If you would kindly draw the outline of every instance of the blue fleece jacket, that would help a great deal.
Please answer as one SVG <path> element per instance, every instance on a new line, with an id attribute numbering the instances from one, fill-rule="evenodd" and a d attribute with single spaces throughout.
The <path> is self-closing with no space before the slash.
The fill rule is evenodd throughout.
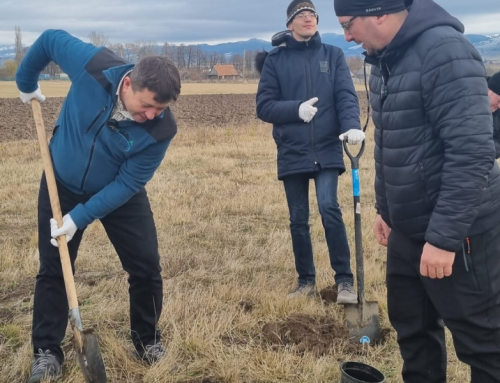
<path id="1" fill-rule="evenodd" d="M 36 91 L 38 75 L 52 61 L 59 65 L 63 72 L 67 73 L 72 83 L 55 126 L 54 135 L 50 143 L 50 150 L 57 180 L 74 193 L 92 196 L 85 204 L 79 204 L 69 213 L 78 228 L 82 229 L 95 220 L 105 216 L 125 203 L 149 181 L 162 161 L 170 142 L 177 132 L 176 122 L 169 108 L 161 116 L 141 124 L 134 121 L 116 121 L 110 118 L 117 100 L 117 88 L 124 74 L 134 67 L 106 48 L 98 48 L 82 41 L 61 30 L 47 30 L 33 44 L 18 68 L 16 79 L 19 90 L 26 93 Z"/>

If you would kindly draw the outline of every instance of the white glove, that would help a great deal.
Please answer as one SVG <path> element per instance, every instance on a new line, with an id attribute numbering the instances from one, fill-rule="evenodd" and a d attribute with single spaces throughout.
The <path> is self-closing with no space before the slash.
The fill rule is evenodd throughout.
<path id="1" fill-rule="evenodd" d="M 46 97 L 41 93 L 41 91 L 39 84 L 38 87 L 35 91 L 30 93 L 26 93 L 20 92 L 20 97 L 23 103 L 28 104 L 30 104 L 31 99 L 35 99 L 41 102 L 45 101 Z"/>
<path id="2" fill-rule="evenodd" d="M 66 241 L 69 242 L 73 237 L 75 233 L 78 229 L 76 225 L 69 214 L 66 214 L 63 218 L 63 224 L 59 229 L 57 222 L 54 218 L 50 219 L 51 233 L 51 244 L 56 247 L 58 247 L 58 243 L 56 238 L 63 235 L 66 235 Z"/>
<path id="3" fill-rule="evenodd" d="M 312 106 L 318 101 L 318 97 L 314 97 L 309 100 L 302 103 L 299 107 L 299 116 L 304 122 L 309 123 L 313 118 L 317 112 L 318 110 L 317 108 Z"/>
<path id="4" fill-rule="evenodd" d="M 339 138 L 342 142 L 346 138 L 348 143 L 350 145 L 357 145 L 361 143 L 365 138 L 365 134 L 362 130 L 356 129 L 351 129 L 347 131 L 347 132 L 340 135 Z"/>

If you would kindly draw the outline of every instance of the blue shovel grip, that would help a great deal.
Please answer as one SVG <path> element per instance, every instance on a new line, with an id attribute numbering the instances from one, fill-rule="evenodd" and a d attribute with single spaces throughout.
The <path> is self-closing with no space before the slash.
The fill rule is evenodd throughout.
<path id="1" fill-rule="evenodd" d="M 360 197 L 360 189 L 359 170 L 357 169 L 352 169 L 352 173 L 353 189 L 353 196 L 356 197 Z"/>

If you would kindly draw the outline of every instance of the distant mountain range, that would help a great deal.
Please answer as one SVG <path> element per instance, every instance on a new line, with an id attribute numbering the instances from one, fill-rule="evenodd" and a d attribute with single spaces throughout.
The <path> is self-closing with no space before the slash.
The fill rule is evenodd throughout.
<path id="1" fill-rule="evenodd" d="M 254 38 L 246 41 L 231 42 L 212 45 L 206 44 L 200 44 L 202 50 L 209 53 L 213 52 L 230 56 L 234 54 L 243 54 L 244 51 L 259 50 L 266 49 L 268 52 L 272 47 L 269 41 Z M 485 59 L 500 58 L 500 34 L 490 35 L 491 36 L 483 35 L 470 34 L 465 35 L 481 54 Z M 321 34 L 323 42 L 329 44 L 337 46 L 341 48 L 347 56 L 355 56 L 360 55 L 363 51 L 360 45 L 346 42 L 343 35 L 332 33 Z M 6 60 L 14 58 L 15 54 L 15 50 L 13 45 L 0 45 L 0 64 Z M 161 52 L 161 45 L 157 49 Z"/>

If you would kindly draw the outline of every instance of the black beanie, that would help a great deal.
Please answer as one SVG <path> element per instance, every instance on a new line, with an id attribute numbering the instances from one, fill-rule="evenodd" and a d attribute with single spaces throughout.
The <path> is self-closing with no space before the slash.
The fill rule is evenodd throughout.
<path id="1" fill-rule="evenodd" d="M 500 95 L 500 72 L 497 73 L 489 78 L 488 81 L 488 88 L 493 92 L 498 95 Z"/>
<path id="2" fill-rule="evenodd" d="M 305 10 L 308 10 L 317 13 L 314 4 L 309 0 L 292 0 L 287 9 L 287 16 L 286 25 L 288 28 L 288 25 L 292 22 L 294 17 L 299 13 Z M 317 17 L 318 22 L 319 21 L 319 17 Z"/>
<path id="3" fill-rule="evenodd" d="M 348 16 L 377 16 L 395 13 L 402 11 L 406 9 L 405 0 L 334 0 L 334 4 L 335 12 L 337 17 Z"/>

